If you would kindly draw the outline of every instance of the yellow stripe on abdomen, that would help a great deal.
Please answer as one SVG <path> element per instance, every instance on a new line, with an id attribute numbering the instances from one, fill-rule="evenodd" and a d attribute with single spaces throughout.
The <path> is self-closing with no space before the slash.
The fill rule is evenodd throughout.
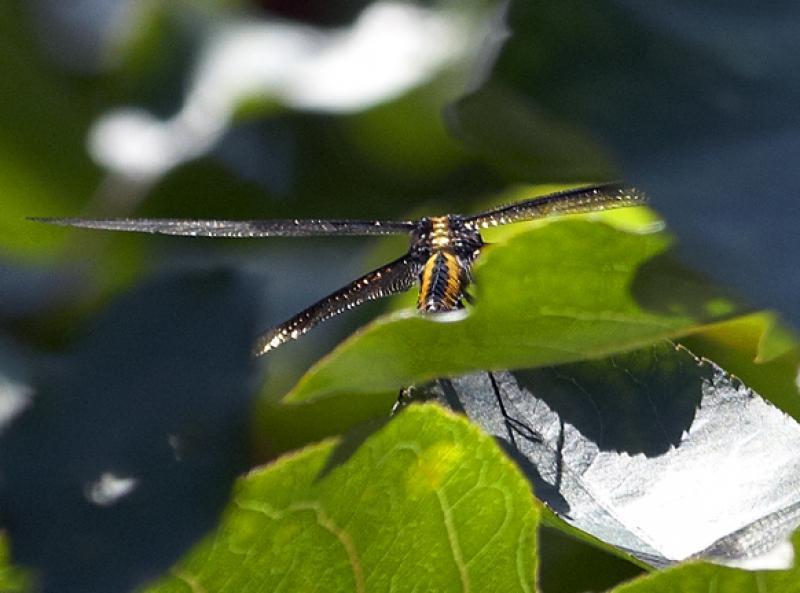
<path id="1" fill-rule="evenodd" d="M 426 260 L 421 276 L 421 287 L 417 305 L 418 309 L 431 312 L 442 311 L 449 311 L 458 308 L 462 290 L 462 273 L 457 257 L 449 251 L 436 251 Z"/>

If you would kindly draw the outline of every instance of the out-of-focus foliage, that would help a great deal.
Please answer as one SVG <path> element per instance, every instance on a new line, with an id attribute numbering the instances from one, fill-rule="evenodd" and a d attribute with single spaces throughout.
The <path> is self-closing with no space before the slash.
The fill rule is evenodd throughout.
<path id="1" fill-rule="evenodd" d="M 794 33 L 800 25 L 800 6 L 793 2 L 759 4 L 738 0 L 710 5 L 668 1 L 656 5 L 619 0 L 586 3 L 579 0 L 547 0 L 543 2 L 510 2 L 507 25 L 512 34 L 497 56 L 482 85 L 453 108 L 454 127 L 471 146 L 513 169 L 515 176 L 537 182 L 541 172 L 527 165 L 547 155 L 558 178 L 569 182 L 610 173 L 608 163 L 614 161 L 630 180 L 648 188 L 655 202 L 682 240 L 683 259 L 716 279 L 736 287 L 760 305 L 779 308 L 796 327 L 800 327 L 798 255 L 800 251 L 800 234 L 796 230 L 800 130 L 795 108 L 800 101 L 800 41 Z M 586 145 L 600 141 L 608 152 L 586 156 Z M 497 120 L 484 116 L 497 112 Z"/>
<path id="2" fill-rule="evenodd" d="M 800 368 L 800 350 L 797 343 L 782 330 L 781 347 L 776 350 L 777 356 L 765 357 L 764 340 L 769 339 L 771 328 L 776 322 L 773 314 L 758 314 L 743 317 L 706 328 L 705 330 L 684 340 L 687 346 L 700 355 L 716 362 L 726 368 L 735 369 L 735 374 L 754 389 L 766 395 L 777 406 L 800 421 L 800 401 L 798 401 L 798 368 Z"/>
<path id="3" fill-rule="evenodd" d="M 0 192 L 3 208 L 0 218 L 0 255 L 39 257 L 52 255 L 61 242 L 47 229 L 24 224 L 24 217 L 36 213 L 76 207 L 91 194 L 99 180 L 98 173 L 85 151 L 84 140 L 92 115 L 91 101 L 78 85 L 64 81 L 62 72 L 46 61 L 37 49 L 24 4 L 6 1 L 0 8 L 0 69 L 4 81 L 0 88 L 0 108 L 3 124 L 0 128 Z"/>
<path id="4" fill-rule="evenodd" d="M 737 98 L 758 96 L 757 82 L 778 63 L 728 51 L 742 36 L 741 19 L 719 20 L 729 9 L 707 7 L 701 20 L 678 10 L 668 19 L 662 5 L 632 9 L 626 3 L 442 2 L 411 3 L 246 1 L 152 2 L 89 0 L 74 6 L 52 0 L 0 4 L 0 373 L 0 448 L 10 439 L 37 444 L 14 449 L 15 484 L 58 496 L 58 488 L 33 470 L 43 459 L 64 469 L 87 467 L 86 456 L 71 453 L 103 434 L 127 435 L 113 450 L 148 467 L 148 453 L 164 445 L 160 408 L 143 403 L 170 395 L 150 388 L 141 397 L 113 387 L 116 379 L 135 392 L 137 368 L 151 388 L 184 377 L 217 377 L 232 352 L 193 356 L 245 321 L 254 332 L 268 327 L 405 249 L 405 240 L 289 240 L 235 241 L 153 237 L 61 229 L 27 222 L 25 216 L 132 216 L 248 218 L 398 218 L 475 210 L 495 201 L 558 189 L 517 183 L 591 182 L 632 175 L 676 224 L 677 240 L 658 229 L 650 210 L 496 230 L 476 269 L 475 304 L 465 319 L 443 324 L 412 314 L 413 294 L 350 312 L 266 357 L 259 382 L 242 377 L 228 390 L 209 380 L 181 416 L 213 412 L 228 427 L 250 393 L 261 398 L 238 442 L 252 442 L 250 464 L 307 446 L 241 479 L 220 530 L 199 545 L 157 589 L 183 591 L 201 583 L 206 591 L 263 587 L 280 573 L 333 590 L 352 591 L 352 552 L 364 559 L 360 581 L 368 592 L 441 579 L 442 589 L 537 589 L 533 568 L 544 558 L 539 586 L 549 593 L 611 588 L 639 568 L 583 541 L 563 541 L 569 529 L 555 521 L 539 556 L 535 526 L 538 508 L 520 478 L 490 441 L 432 407 L 408 410 L 379 430 L 365 421 L 387 417 L 399 387 L 443 374 L 579 361 L 646 345 L 664 337 L 681 338 L 797 418 L 798 348 L 795 337 L 762 315 L 731 319 L 751 308 L 723 286 L 729 267 L 713 283 L 670 255 L 690 238 L 698 260 L 719 255 L 719 248 L 698 247 L 688 219 L 708 229 L 708 245 L 735 245 L 761 294 L 774 294 L 773 259 L 734 224 L 762 225 L 760 213 L 715 218 L 713 210 L 735 193 L 737 207 L 783 191 L 796 168 L 784 167 L 774 187 L 759 183 L 795 153 L 732 168 L 726 156 L 741 129 L 702 116 L 708 103 L 751 116 L 761 103 L 739 105 Z M 240 296 L 260 302 L 261 315 L 238 304 L 187 327 L 164 309 L 172 281 L 221 267 L 241 269 L 256 279 Z M 143 414 L 117 413 L 118 428 L 99 418 L 96 431 L 62 415 L 82 386 L 100 398 L 106 388 Z M 180 529 L 177 515 L 154 526 L 181 543 L 148 568 L 159 571 L 198 535 Z M 218 312 L 229 300 L 188 283 L 181 307 Z M 776 19 L 753 19 L 747 45 L 779 50 Z M 108 327 L 131 328 L 125 348 L 97 347 L 98 315 Z M 789 96 L 798 69 L 785 60 L 800 53 L 775 51 L 787 66 L 782 77 L 770 77 L 778 99 Z M 437 486 L 451 460 L 452 480 L 407 499 L 415 474 Z M 158 575 L 133 569 L 108 587 L 109 592 Z M 164 278 L 161 289 L 119 297 L 156 272 Z M 0 582 L 12 591 L 24 583 L 3 555 Z M 33 558 L 36 544 L 10 538 L 11 557 Z M 784 129 L 780 110 L 763 110 L 765 134 Z M 697 168 L 732 173 L 719 187 L 695 175 Z M 687 188 L 699 188 L 705 200 L 669 207 Z M 336 348 L 337 343 L 384 310 L 401 311 L 375 322 Z M 47 561 L 30 571 L 50 592 Z M 34 414 L 48 430 L 45 436 L 20 423 Z M 695 53 L 685 50 L 697 36 L 716 42 Z M 214 486 L 212 462 L 192 477 Z M 171 343 L 175 350 L 148 366 L 140 363 Z M 321 563 L 319 571 L 290 568 L 311 556 Z M 46 533 L 52 507 L 43 504 L 36 518 Z M 697 78 L 710 53 L 716 56 L 710 78 Z M 682 109 L 703 95 L 689 126 Z M 407 542 L 408 557 L 398 557 L 388 542 Z M 798 274 L 782 269 L 782 286 L 792 286 Z M 108 527 L 124 531 L 111 505 Z M 467 497 L 441 501 L 469 483 Z M 73 546 L 75 574 L 80 573 L 80 546 Z M 303 403 L 276 403 L 291 391 Z M 72 536 L 92 534 L 92 518 Z M 572 557 L 589 572 L 576 579 Z M 783 254 L 797 259 L 790 236 Z M 231 546 L 214 549 L 215 536 Z M 737 69 L 753 76 L 722 76 Z M 403 573 L 418 564 L 428 572 Z M 340 434 L 341 441 L 312 444 Z"/>
<path id="5" fill-rule="evenodd" d="M 16 558 L 25 564 L 43 568 L 42 584 L 45 590 L 62 591 L 133 589 L 144 575 L 166 570 L 194 541 L 215 525 L 235 477 L 247 468 L 247 418 L 252 403 L 254 364 L 248 357 L 255 334 L 256 302 L 251 283 L 237 273 L 229 272 L 183 274 L 152 282 L 118 302 L 96 320 L 85 336 L 60 356 L 34 360 L 24 389 L 20 383 L 2 385 L 6 400 L 14 389 L 27 400 L 17 404 L 16 417 L 4 431 L 0 451 L 0 506 Z M 149 340 L 167 325 L 174 331 L 153 343 Z M 229 310 L 238 310 L 237 318 L 228 320 Z"/>
<path id="6" fill-rule="evenodd" d="M 30 584 L 29 580 L 23 572 L 15 567 L 11 566 L 10 559 L 9 548 L 7 538 L 3 537 L 0 540 L 0 587 L 4 591 L 11 593 L 16 593 L 24 591 Z"/>

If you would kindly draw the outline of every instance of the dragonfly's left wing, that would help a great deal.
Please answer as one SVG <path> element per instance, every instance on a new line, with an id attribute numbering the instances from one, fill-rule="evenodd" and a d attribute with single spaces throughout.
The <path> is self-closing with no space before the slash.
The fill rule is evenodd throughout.
<path id="1" fill-rule="evenodd" d="M 464 217 L 465 222 L 470 222 L 481 228 L 560 215 L 583 213 L 645 204 L 647 200 L 644 194 L 634 188 L 618 184 L 605 184 L 560 192 L 534 198 L 494 209 L 474 215 Z"/>
<path id="2" fill-rule="evenodd" d="M 414 285 L 420 273 L 421 265 L 407 254 L 402 257 L 357 279 L 339 290 L 326 297 L 283 323 L 273 328 L 259 338 L 253 350 L 254 356 L 260 356 L 290 340 L 297 339 L 318 324 L 339 314 L 369 301 L 406 291 Z"/>
<path id="3" fill-rule="evenodd" d="M 416 224 L 411 221 L 379 221 L 303 219 L 267 220 L 209 220 L 132 218 L 110 219 L 60 218 L 30 218 L 35 221 L 58 225 L 105 230 L 188 236 L 240 238 L 325 236 L 343 235 L 356 236 L 401 234 L 410 232 Z"/>

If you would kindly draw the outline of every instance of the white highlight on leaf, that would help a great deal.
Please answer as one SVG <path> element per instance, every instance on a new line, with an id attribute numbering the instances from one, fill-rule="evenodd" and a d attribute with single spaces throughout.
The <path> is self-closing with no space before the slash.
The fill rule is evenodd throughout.
<path id="1" fill-rule="evenodd" d="M 524 441 L 524 455 L 535 465 L 542 480 L 556 488 L 569 506 L 568 522 L 608 543 L 664 563 L 699 557 L 715 562 L 755 569 L 784 569 L 791 566 L 791 548 L 783 544 L 800 525 L 800 502 L 797 485 L 799 472 L 800 424 L 709 361 L 697 361 L 711 372 L 697 376 L 702 396 L 690 426 L 679 443 L 656 455 L 599 447 L 596 442 L 560 416 L 528 390 L 519 386 L 512 375 L 497 372 L 510 414 L 522 418 L 537 418 L 531 426 L 541 440 Z M 489 382 L 485 372 L 454 380 L 468 382 Z M 505 425 L 491 430 L 494 434 L 505 434 Z"/>
<path id="2" fill-rule="evenodd" d="M 800 391 L 800 366 L 798 366 L 798 368 L 795 383 L 799 393 Z"/>
<path id="3" fill-rule="evenodd" d="M 177 435 L 171 433 L 168 437 L 168 442 L 169 446 L 172 451 L 174 459 L 179 462 L 183 460 L 183 455 L 184 445 L 181 438 Z"/>
<path id="4" fill-rule="evenodd" d="M 667 229 L 666 221 L 658 220 L 651 223 L 645 225 L 628 232 L 634 232 L 634 233 L 643 235 L 660 233 Z"/>
<path id="5" fill-rule="evenodd" d="M 465 319 L 469 316 L 469 311 L 465 308 L 463 309 L 458 309 L 450 311 L 433 313 L 425 316 L 433 321 L 443 323 L 452 323 L 461 321 Z"/>
<path id="6" fill-rule="evenodd" d="M 111 472 L 103 472 L 96 481 L 88 483 L 84 490 L 85 497 L 91 502 L 100 506 L 111 506 L 132 492 L 138 484 L 137 478 L 118 476 Z"/>
<path id="7" fill-rule="evenodd" d="M 237 105 L 244 99 L 258 97 L 273 99 L 293 108 L 329 112 L 351 112 L 365 109 L 390 99 L 432 78 L 444 67 L 466 55 L 472 28 L 470 21 L 459 13 L 425 8 L 402 2 L 381 1 L 370 4 L 350 27 L 326 30 L 278 21 L 223 23 L 213 32 L 199 61 L 183 106 L 172 118 L 163 121 L 138 108 L 122 108 L 103 115 L 91 129 L 88 142 L 91 155 L 102 166 L 128 179 L 145 183 L 156 179 L 173 167 L 208 151 L 228 127 Z"/>
<path id="8" fill-rule="evenodd" d="M 786 570 L 791 568 L 794 564 L 794 548 L 790 540 L 780 542 L 763 554 L 752 557 L 732 560 L 720 559 L 715 559 L 716 563 L 735 568 L 740 568 L 746 570 Z"/>
<path id="9" fill-rule="evenodd" d="M 24 384 L 12 381 L 6 377 L 0 374 L 0 432 L 20 413 L 31 403 L 33 392 L 32 388 Z"/>

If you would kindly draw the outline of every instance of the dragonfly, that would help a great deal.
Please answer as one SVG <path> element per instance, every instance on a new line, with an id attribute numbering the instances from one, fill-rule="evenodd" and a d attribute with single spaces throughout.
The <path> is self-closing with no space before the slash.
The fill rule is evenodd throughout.
<path id="1" fill-rule="evenodd" d="M 409 235 L 409 249 L 404 255 L 358 278 L 262 334 L 253 347 L 253 356 L 260 356 L 302 336 L 319 324 L 367 302 L 404 292 L 419 284 L 419 291 L 416 306 L 421 312 L 433 314 L 463 309 L 472 299 L 467 289 L 473 281 L 472 265 L 488 244 L 483 241 L 481 230 L 501 225 L 562 215 L 601 211 L 645 204 L 646 196 L 635 188 L 615 183 L 589 186 L 545 195 L 497 207 L 474 215 L 443 215 L 405 221 L 298 219 L 254 220 L 224 220 L 125 218 L 108 219 L 35 217 L 30 220 L 65 226 L 105 230 L 199 237 L 245 238 L 331 236 L 379 236 L 405 234 Z"/>

